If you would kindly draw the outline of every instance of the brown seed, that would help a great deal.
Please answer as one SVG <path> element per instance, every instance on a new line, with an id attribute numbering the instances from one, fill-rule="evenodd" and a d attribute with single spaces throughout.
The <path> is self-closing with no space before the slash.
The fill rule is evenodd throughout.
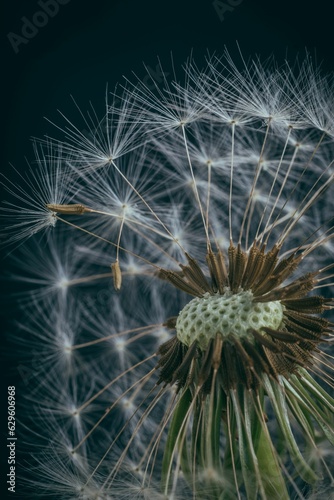
<path id="1" fill-rule="evenodd" d="M 86 208 L 84 205 L 80 204 L 46 204 L 46 207 L 50 210 L 56 213 L 67 215 L 80 215 L 82 214 L 90 211 L 90 209 Z"/>
<path id="2" fill-rule="evenodd" d="M 111 264 L 111 268 L 113 277 L 113 281 L 115 290 L 119 291 L 121 287 L 122 281 L 122 277 L 119 261 L 114 262 L 116 263 Z"/>

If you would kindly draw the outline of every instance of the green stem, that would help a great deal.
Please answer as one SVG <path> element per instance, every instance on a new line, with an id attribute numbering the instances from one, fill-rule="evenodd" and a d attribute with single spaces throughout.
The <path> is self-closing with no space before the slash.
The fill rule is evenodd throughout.
<path id="1" fill-rule="evenodd" d="M 264 491 L 268 500 L 289 500 L 289 496 L 282 473 L 273 449 L 273 445 L 270 438 L 264 430 L 262 429 L 258 438 L 256 454 L 258 462 L 258 466 L 261 476 Z"/>
<path id="2" fill-rule="evenodd" d="M 162 489 L 166 494 L 167 492 L 171 474 L 173 460 L 174 460 L 182 435 L 186 430 L 182 429 L 187 413 L 191 403 L 191 393 L 189 389 L 186 389 L 181 396 L 176 406 L 170 427 L 168 433 L 167 440 L 164 452 L 162 467 L 162 476 L 161 480 L 162 484 Z"/>
<path id="3" fill-rule="evenodd" d="M 252 418 L 252 432 L 254 447 L 258 464 L 258 470 L 260 475 L 262 486 L 262 491 L 266 498 L 276 500 L 288 500 L 289 497 L 282 471 L 278 461 L 278 451 L 274 447 L 265 422 L 265 414 L 264 409 L 265 401 L 263 389 L 260 389 L 257 398 L 245 392 L 245 404 L 251 408 Z"/>

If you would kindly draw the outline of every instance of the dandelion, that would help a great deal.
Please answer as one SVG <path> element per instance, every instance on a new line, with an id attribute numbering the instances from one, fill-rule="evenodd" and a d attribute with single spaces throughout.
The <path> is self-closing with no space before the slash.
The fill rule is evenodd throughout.
<path id="1" fill-rule="evenodd" d="M 36 143 L 34 143 L 35 160 L 33 164 L 29 165 L 29 169 L 26 174 L 22 174 L 14 168 L 19 180 L 15 182 L 1 174 L 3 184 L 12 197 L 12 201 L 6 203 L 6 207 L 1 207 L 1 211 L 6 213 L 1 216 L 8 221 L 13 221 L 5 229 L 6 241 L 4 243 L 18 242 L 22 239 L 26 239 L 40 231 L 54 227 L 56 223 L 54 213 L 47 208 L 47 204 L 57 204 L 61 205 L 71 200 L 71 182 L 69 174 L 68 166 L 64 163 L 59 155 L 59 148 L 55 151 L 48 141 L 43 149 Z"/>
<path id="2" fill-rule="evenodd" d="M 30 484 L 42 495 L 57 493 L 58 498 L 104 499 L 125 498 L 286 500 L 321 497 L 323 492 L 334 492 L 333 462 L 334 428 L 333 370 L 331 310 L 333 306 L 333 197 L 331 193 L 334 176 L 333 87 L 331 79 L 321 77 L 308 58 L 302 65 L 276 67 L 274 61 L 235 64 L 227 52 L 223 58 L 210 57 L 203 70 L 190 61 L 185 66 L 184 84 L 173 69 L 171 83 L 165 75 L 162 86 L 127 82 L 119 103 L 114 101 L 101 121 L 94 112 L 84 119 L 88 136 L 67 117 L 63 139 L 47 139 L 64 167 L 58 177 L 48 170 L 42 186 L 67 185 L 66 196 L 43 198 L 33 189 L 38 210 L 47 211 L 62 237 L 31 238 L 39 248 L 24 261 L 30 272 L 22 280 L 34 287 L 25 328 L 43 349 L 43 370 L 52 369 L 42 382 L 38 373 L 34 382 L 39 396 L 37 425 L 46 427 Z M 32 221 L 33 231 L 48 226 Z M 44 156 L 51 165 L 55 156 Z M 26 237 L 26 229 L 16 237 Z"/>

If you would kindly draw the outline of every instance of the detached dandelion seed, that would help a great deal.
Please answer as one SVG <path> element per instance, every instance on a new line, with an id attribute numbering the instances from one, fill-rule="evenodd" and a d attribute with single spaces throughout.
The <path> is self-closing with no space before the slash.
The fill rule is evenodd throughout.
<path id="1" fill-rule="evenodd" d="M 56 224 L 57 220 L 51 206 L 61 205 L 66 199 L 69 203 L 71 199 L 71 180 L 68 166 L 59 155 L 59 147 L 55 150 L 48 141 L 43 149 L 34 142 L 35 161 L 29 165 L 29 169 L 25 174 L 21 174 L 18 169 L 13 168 L 18 177 L 18 184 L 1 174 L 1 182 L 12 197 L 11 201 L 6 203 L 1 209 L 1 217 L 6 223 L 4 234 L 6 235 L 6 244 L 26 239 L 42 230 L 53 228 Z"/>
<path id="2" fill-rule="evenodd" d="M 54 443 L 44 448 L 41 458 L 36 448 L 33 487 L 42 497 L 46 490 L 65 499 L 149 498 L 215 500 L 287 500 L 291 498 L 321 498 L 322 492 L 334 493 L 334 440 L 333 315 L 334 263 L 332 259 L 334 154 L 332 78 L 320 77 L 308 56 L 297 68 L 275 66 L 274 60 L 235 63 L 227 52 L 223 58 L 211 57 L 202 70 L 191 60 L 184 66 L 184 81 L 178 78 L 173 64 L 171 81 L 164 77 L 162 86 L 127 82 L 120 100 L 107 103 L 107 113 L 100 121 L 94 111 L 81 116 L 90 130 L 87 136 L 65 114 L 64 138 L 48 140 L 65 169 L 41 184 L 42 192 L 56 181 L 69 188 L 60 196 L 42 196 L 34 186 L 35 205 L 52 216 L 63 238 L 48 238 L 55 266 L 47 282 L 37 264 L 23 280 L 41 287 L 34 295 L 25 329 L 40 341 L 45 336 L 45 371 L 49 358 L 53 376 L 43 383 L 43 405 L 39 400 L 39 425 L 44 425 Z M 53 328 L 58 339 L 53 342 L 32 314 L 33 306 L 42 317 L 49 306 L 53 303 L 52 321 L 56 325 L 76 325 L 76 332 Z M 69 261 L 78 260 L 66 282 L 66 294 L 60 285 L 63 255 Z M 48 224 L 31 219 L 33 233 Z M 71 232 L 71 259 L 65 243 Z M 29 234 L 25 222 L 20 236 Z M 56 158 L 43 156 L 46 164 Z"/>

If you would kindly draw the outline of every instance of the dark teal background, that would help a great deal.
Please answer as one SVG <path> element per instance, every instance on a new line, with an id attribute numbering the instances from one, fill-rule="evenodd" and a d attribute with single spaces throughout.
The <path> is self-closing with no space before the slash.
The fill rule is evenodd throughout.
<path id="1" fill-rule="evenodd" d="M 30 156 L 29 137 L 43 135 L 52 128 L 44 122 L 43 116 L 53 119 L 57 116 L 56 109 L 68 110 L 71 93 L 83 107 L 91 99 L 95 105 L 102 102 L 107 81 L 111 88 L 117 82 L 122 80 L 122 75 L 131 76 L 132 71 L 144 75 L 143 62 L 155 69 L 158 56 L 168 63 L 170 50 L 176 62 L 184 61 L 192 49 L 197 59 L 207 51 L 221 53 L 226 45 L 232 54 L 237 52 L 236 41 L 238 41 L 245 58 L 256 53 L 265 58 L 273 53 L 282 62 L 287 52 L 289 60 L 294 60 L 296 54 L 303 55 L 306 47 L 321 62 L 326 70 L 333 70 L 333 42 L 332 17 L 324 2 L 279 1 L 230 0 L 231 4 L 240 3 L 230 12 L 226 12 L 224 21 L 220 20 L 210 0 L 196 0 L 140 1 L 129 0 L 93 1 L 69 0 L 67 4 L 60 6 L 58 14 L 53 18 L 25 45 L 20 45 L 16 55 L 7 38 L 8 32 L 21 33 L 23 16 L 31 20 L 36 11 L 41 10 L 36 0 L 6 2 L 6 11 L 2 17 L 1 37 L 4 53 L 2 67 L 2 118 L 4 146 L 2 168 L 6 169 L 9 161 L 19 168 L 24 155 Z"/>

